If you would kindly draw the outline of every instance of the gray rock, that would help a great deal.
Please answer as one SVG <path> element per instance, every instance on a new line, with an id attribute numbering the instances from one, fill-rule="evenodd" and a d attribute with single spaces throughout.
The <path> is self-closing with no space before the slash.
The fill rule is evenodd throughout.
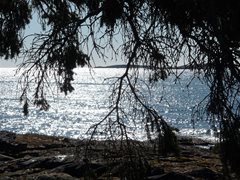
<path id="1" fill-rule="evenodd" d="M 18 163 L 19 166 L 26 169 L 27 168 L 36 168 L 51 169 L 65 164 L 68 163 L 68 159 L 59 158 L 58 156 L 48 156 L 46 157 L 36 157 L 29 159 L 26 161 Z"/>
<path id="2" fill-rule="evenodd" d="M 150 180 L 192 180 L 194 179 L 186 175 L 181 173 L 171 172 L 166 174 L 161 175 L 151 176 L 146 179 Z"/>

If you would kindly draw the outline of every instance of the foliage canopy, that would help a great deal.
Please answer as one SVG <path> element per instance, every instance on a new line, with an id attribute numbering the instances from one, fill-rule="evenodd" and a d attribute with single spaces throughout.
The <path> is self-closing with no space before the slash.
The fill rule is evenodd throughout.
<path id="1" fill-rule="evenodd" d="M 211 89 L 208 98 L 208 103 L 206 109 L 212 119 L 217 119 L 220 126 L 220 138 L 223 161 L 227 167 L 236 172 L 240 172 L 238 164 L 240 160 L 240 116 L 239 112 L 240 65 L 239 61 L 240 51 L 240 2 L 236 0 L 221 1 L 215 0 L 103 0 L 0 0 L 0 55 L 6 59 L 15 57 L 21 53 L 25 57 L 21 67 L 26 68 L 23 77 L 23 92 L 21 99 L 24 103 L 24 111 L 27 115 L 29 99 L 28 95 L 29 85 L 31 81 L 37 82 L 34 95 L 34 104 L 45 110 L 49 108 L 44 92 L 46 87 L 48 77 L 52 75 L 56 77 L 56 81 L 61 91 L 66 94 L 74 90 L 71 83 L 73 79 L 73 69 L 78 66 L 90 65 L 91 60 L 97 56 L 103 60 L 107 59 L 105 52 L 108 48 L 112 50 L 114 59 L 123 59 L 127 64 L 126 72 L 117 80 L 114 86 L 113 101 L 114 105 L 111 112 L 116 112 L 116 121 L 124 135 L 126 128 L 121 122 L 121 101 L 125 94 L 124 87 L 132 93 L 137 105 L 143 107 L 145 123 L 149 120 L 153 122 L 160 137 L 164 134 L 168 137 L 173 135 L 165 133 L 169 127 L 162 118 L 150 107 L 145 104 L 141 96 L 136 92 L 135 81 L 137 70 L 134 77 L 129 75 L 129 70 L 132 65 L 143 65 L 148 66 L 150 82 L 166 79 L 173 72 L 171 68 L 175 68 L 181 59 L 195 71 L 204 75 L 204 79 Z M 38 13 L 38 21 L 42 26 L 42 31 L 31 35 L 32 39 L 31 47 L 24 47 L 27 37 L 23 37 L 22 32 L 30 21 L 33 13 Z M 123 82 L 127 82 L 127 88 Z"/>

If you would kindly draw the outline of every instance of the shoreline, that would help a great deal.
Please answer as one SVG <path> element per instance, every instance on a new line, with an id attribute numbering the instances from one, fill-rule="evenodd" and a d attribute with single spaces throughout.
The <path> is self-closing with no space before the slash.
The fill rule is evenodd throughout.
<path id="1" fill-rule="evenodd" d="M 79 140 L 67 138 L 35 134 L 17 134 L 0 130 L 0 179 L 8 178 L 11 179 L 23 178 L 30 179 L 42 179 L 39 177 L 54 177 L 57 179 L 79 179 L 90 175 L 86 168 L 93 173 L 95 178 L 91 179 L 108 179 L 110 175 L 112 178 L 119 179 L 128 175 L 125 171 L 127 169 L 125 160 L 128 155 L 118 151 L 118 149 L 111 149 L 112 155 L 106 148 L 103 141 L 93 141 L 89 148 L 91 151 L 88 158 L 84 155 L 85 151 L 86 140 Z M 142 143 L 144 148 L 143 154 L 146 161 L 145 167 L 150 171 L 146 173 L 147 179 L 153 179 L 155 175 L 159 178 L 167 176 L 180 176 L 193 179 L 205 179 L 208 177 L 219 179 L 223 178 L 222 171 L 222 165 L 220 161 L 219 156 L 214 150 L 214 144 L 203 140 L 189 137 L 178 137 L 179 146 L 181 151 L 179 156 L 174 156 L 171 154 L 165 157 L 157 155 L 152 149 L 148 147 L 149 143 Z M 201 148 L 203 147 L 210 147 L 208 148 Z"/>
<path id="2" fill-rule="evenodd" d="M 190 139 L 196 139 L 204 141 L 215 144 L 218 143 L 219 139 L 219 138 L 214 135 L 207 133 L 202 133 L 192 132 L 186 133 L 185 129 L 184 132 L 181 132 L 181 130 L 178 132 L 174 131 L 175 135 L 178 137 L 186 138 Z M 75 140 L 82 139 L 87 139 L 87 136 L 85 136 L 82 134 L 78 136 L 72 137 L 70 137 L 66 135 L 60 135 L 62 134 L 56 135 L 51 134 L 47 135 L 46 133 L 28 132 L 19 132 L 8 130 L 3 129 L 1 130 L 0 128 L 0 135 L 2 131 L 3 132 L 6 132 L 13 133 L 21 135 L 29 134 L 34 135 L 38 135 L 63 138 L 71 139 Z M 143 142 L 148 141 L 147 138 L 148 137 L 142 137 L 138 136 L 140 137 L 134 137 L 133 139 L 137 141 Z M 104 140 L 103 138 L 99 138 L 98 141 Z M 192 131 L 192 129 L 189 130 Z M 91 136 L 89 135 L 88 135 L 89 137 Z M 144 138 L 144 140 L 141 139 Z"/>

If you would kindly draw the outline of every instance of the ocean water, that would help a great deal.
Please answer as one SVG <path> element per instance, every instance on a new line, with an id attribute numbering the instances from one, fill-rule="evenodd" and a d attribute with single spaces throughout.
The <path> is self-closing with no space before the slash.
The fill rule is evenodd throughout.
<path id="1" fill-rule="evenodd" d="M 120 76 L 125 71 L 122 69 L 107 69 L 101 68 L 89 70 L 84 68 L 75 70 L 75 79 L 73 83 L 75 90 L 66 96 L 58 91 L 53 82 L 48 95 L 48 99 L 51 106 L 49 111 L 41 111 L 30 104 L 30 112 L 28 116 L 24 116 L 22 112 L 22 105 L 20 104 L 19 97 L 21 92 L 19 78 L 19 74 L 16 76 L 14 68 L 0 68 L 0 130 L 5 130 L 20 133 L 37 133 L 51 135 L 62 136 L 74 138 L 86 138 L 90 136 L 86 132 L 92 125 L 104 118 L 109 111 L 110 101 L 108 97 L 111 95 L 111 86 L 114 81 L 114 77 Z M 170 124 L 180 130 L 180 134 L 185 135 L 196 136 L 210 139 L 214 138 L 211 132 L 209 124 L 205 118 L 199 119 L 194 119 L 193 111 L 197 104 L 201 102 L 208 93 L 208 87 L 196 78 L 192 80 L 192 71 L 185 71 L 180 77 L 178 81 L 172 76 L 163 82 L 159 82 L 150 88 L 144 83 L 138 85 L 140 93 L 142 91 L 147 100 L 147 103 L 156 109 L 166 120 Z M 134 129 L 133 133 L 137 139 L 141 140 L 146 139 L 144 131 L 144 126 L 138 118 L 134 124 L 127 124 Z M 140 71 L 140 77 L 144 79 L 144 71 Z M 195 123 L 193 127 L 193 119 Z"/>

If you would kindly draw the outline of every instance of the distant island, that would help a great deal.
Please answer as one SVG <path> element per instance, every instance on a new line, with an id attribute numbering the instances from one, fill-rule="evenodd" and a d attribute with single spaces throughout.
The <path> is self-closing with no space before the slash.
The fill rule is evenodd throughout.
<path id="1" fill-rule="evenodd" d="M 172 69 L 202 69 L 206 66 L 202 65 L 197 66 L 195 65 L 196 66 L 191 65 L 184 65 L 180 66 L 170 68 Z M 124 64 L 120 64 L 122 65 L 118 65 L 102 66 L 97 66 L 94 68 L 125 68 L 128 66 Z M 139 68 L 150 69 L 150 67 L 145 65 L 131 65 L 130 68 Z"/>

